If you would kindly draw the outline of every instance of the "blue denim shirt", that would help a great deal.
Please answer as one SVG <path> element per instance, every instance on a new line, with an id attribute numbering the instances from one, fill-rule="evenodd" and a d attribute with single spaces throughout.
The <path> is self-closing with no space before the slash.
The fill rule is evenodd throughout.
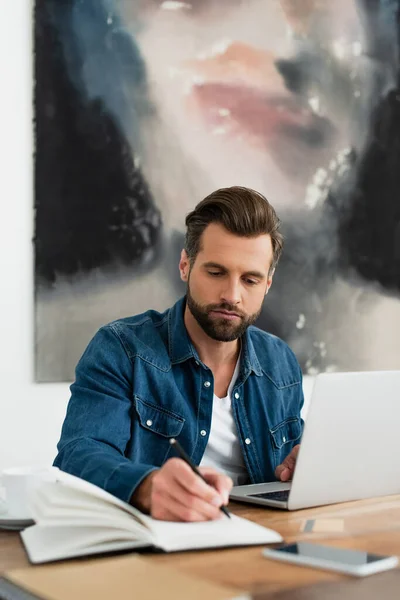
<path id="1" fill-rule="evenodd" d="M 162 314 L 152 310 L 136 316 L 116 321 L 100 329 L 88 346 L 77 366 L 75 382 L 71 385 L 71 395 L 54 464 L 61 469 L 95 484 L 127 502 L 136 487 L 149 473 L 175 454 L 168 438 L 177 437 L 195 464 L 199 464 L 206 448 L 211 425 L 213 394 L 213 373 L 201 361 L 187 333 L 183 318 L 185 303 L 185 297 Z M 300 440 L 302 432 L 301 410 L 303 403 L 302 374 L 294 354 L 282 340 L 251 325 L 243 336 L 239 375 L 232 391 L 232 410 L 250 482 L 275 481 L 274 470 Z"/>

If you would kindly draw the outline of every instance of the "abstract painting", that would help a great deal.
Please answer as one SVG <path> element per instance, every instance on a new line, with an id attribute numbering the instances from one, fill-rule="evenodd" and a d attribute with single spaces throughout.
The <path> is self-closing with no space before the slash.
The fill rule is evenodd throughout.
<path id="1" fill-rule="evenodd" d="M 133 0 L 36 0 L 34 12 L 35 192 L 35 370 L 37 382 L 73 380 L 75 365 L 94 332 L 104 323 L 150 309 L 165 310 L 185 291 L 176 266 L 183 243 L 185 215 L 207 194 L 220 187 L 242 184 L 259 190 L 272 202 L 282 221 L 286 246 L 257 325 L 285 339 L 296 353 L 306 375 L 326 371 L 400 368 L 400 171 L 399 0 Z"/>

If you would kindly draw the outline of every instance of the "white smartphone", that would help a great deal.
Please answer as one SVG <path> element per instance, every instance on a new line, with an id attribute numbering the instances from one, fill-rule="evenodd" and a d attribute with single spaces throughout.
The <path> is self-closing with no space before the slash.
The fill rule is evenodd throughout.
<path id="1" fill-rule="evenodd" d="M 329 570 L 352 575 L 360 577 L 395 568 L 399 562 L 397 556 L 386 556 L 374 554 L 362 551 L 319 545 L 307 542 L 299 542 L 273 549 L 267 548 L 263 550 L 263 555 L 268 558 L 316 568 Z"/>

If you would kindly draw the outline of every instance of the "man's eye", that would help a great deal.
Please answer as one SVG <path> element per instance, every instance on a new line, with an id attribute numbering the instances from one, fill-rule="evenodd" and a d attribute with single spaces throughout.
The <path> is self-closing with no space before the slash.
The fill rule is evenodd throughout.
<path id="1" fill-rule="evenodd" d="M 249 279 L 245 279 L 245 282 L 249 285 L 254 285 L 258 284 L 258 281 L 256 280 Z"/>
<path id="2" fill-rule="evenodd" d="M 208 271 L 208 273 L 212 276 L 219 276 L 223 274 L 221 272 L 213 271 Z"/>

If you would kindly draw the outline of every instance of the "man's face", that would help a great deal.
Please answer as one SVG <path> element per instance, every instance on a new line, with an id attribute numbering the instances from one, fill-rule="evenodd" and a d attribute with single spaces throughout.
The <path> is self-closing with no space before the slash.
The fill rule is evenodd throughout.
<path id="1" fill-rule="evenodd" d="M 210 338 L 220 341 L 232 341 L 240 337 L 251 324 L 255 322 L 260 313 L 264 297 L 272 282 L 271 266 L 273 257 L 272 241 L 269 235 L 262 235 L 252 238 L 240 237 L 230 233 L 221 225 L 212 223 L 205 230 L 202 236 L 200 250 L 192 266 L 183 250 L 180 265 L 181 278 L 188 283 L 187 296 L 187 304 L 191 313 L 201 327 Z"/>

